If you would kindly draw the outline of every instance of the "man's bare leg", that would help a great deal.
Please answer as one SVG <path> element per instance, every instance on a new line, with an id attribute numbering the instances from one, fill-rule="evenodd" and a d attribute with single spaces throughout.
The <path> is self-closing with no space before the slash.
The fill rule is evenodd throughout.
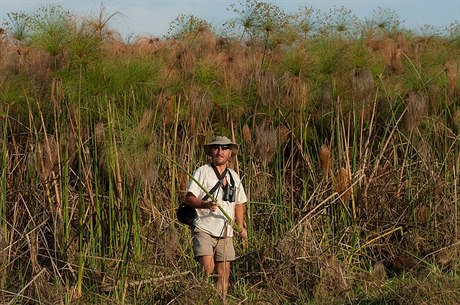
<path id="1" fill-rule="evenodd" d="M 215 266 L 214 261 L 214 257 L 212 256 L 200 256 L 198 259 L 199 262 L 208 276 L 213 274 Z"/>
<path id="2" fill-rule="evenodd" d="M 217 282 L 217 289 L 222 296 L 223 296 L 224 298 L 227 293 L 229 280 L 230 270 L 230 262 L 216 262 L 216 270 L 218 275 Z"/>

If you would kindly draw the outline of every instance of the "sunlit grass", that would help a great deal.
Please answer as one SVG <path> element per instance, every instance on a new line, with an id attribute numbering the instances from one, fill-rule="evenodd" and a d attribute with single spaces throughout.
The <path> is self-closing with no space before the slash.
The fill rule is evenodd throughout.
<path id="1" fill-rule="evenodd" d="M 139 39 L 129 45 L 100 23 L 97 32 L 88 24 L 77 25 L 62 16 L 62 26 L 70 28 L 66 35 L 49 40 L 46 33 L 36 34 L 30 42 L 2 39 L 0 53 L 0 142 L 1 152 L 0 199 L 0 302 L 75 304 L 79 303 L 176 304 L 185 303 L 329 303 L 346 304 L 427 303 L 450 304 L 459 302 L 458 279 L 459 238 L 458 205 L 460 158 L 458 83 L 458 45 L 443 37 L 416 37 L 413 33 L 370 29 L 357 38 L 350 24 L 343 24 L 350 16 L 345 9 L 329 16 L 328 23 L 341 25 L 330 32 L 318 25 L 317 32 L 283 38 L 283 23 L 266 22 L 264 28 L 251 27 L 244 30 L 253 33 L 245 40 L 215 35 L 208 27 L 182 32 L 180 39 Z M 190 172 L 207 161 L 202 146 L 216 134 L 227 135 L 240 144 L 239 154 L 230 164 L 241 175 L 248 196 L 247 213 L 248 242 L 235 239 L 238 257 L 232 270 L 229 297 L 220 301 L 211 280 L 202 274 L 192 254 L 189 229 L 176 222 L 174 212 L 184 195 Z M 256 9 L 284 17 L 275 7 L 261 5 Z"/>

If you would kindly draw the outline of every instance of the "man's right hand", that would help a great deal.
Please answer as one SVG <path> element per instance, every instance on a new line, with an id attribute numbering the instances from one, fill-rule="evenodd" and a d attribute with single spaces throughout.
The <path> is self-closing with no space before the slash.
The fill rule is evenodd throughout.
<path id="1" fill-rule="evenodd" d="M 209 210 L 213 212 L 217 211 L 218 206 L 215 202 L 209 201 L 203 201 L 203 206 L 204 208 L 208 208 Z"/>

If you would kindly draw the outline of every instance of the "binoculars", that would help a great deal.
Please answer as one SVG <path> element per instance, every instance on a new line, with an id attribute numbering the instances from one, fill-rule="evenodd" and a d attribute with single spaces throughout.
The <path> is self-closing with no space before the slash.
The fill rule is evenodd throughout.
<path id="1" fill-rule="evenodd" d="M 235 186 L 231 186 L 228 182 L 227 185 L 224 187 L 223 198 L 224 201 L 233 202 L 235 202 Z"/>

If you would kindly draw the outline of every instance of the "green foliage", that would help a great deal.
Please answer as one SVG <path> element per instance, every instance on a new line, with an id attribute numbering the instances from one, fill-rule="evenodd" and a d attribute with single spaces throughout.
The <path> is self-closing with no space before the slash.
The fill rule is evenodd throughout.
<path id="1" fill-rule="evenodd" d="M 458 47 L 460 44 L 460 23 L 459 21 L 455 21 L 449 25 L 445 31 L 446 32 L 448 36 L 447 37 L 455 42 L 456 46 Z"/>
<path id="2" fill-rule="evenodd" d="M 180 14 L 175 20 L 171 22 L 168 31 L 168 36 L 176 38 L 183 38 L 188 35 L 204 29 L 210 29 L 211 25 L 205 20 L 201 18 L 197 17 L 193 15 L 188 15 Z"/>
<path id="3" fill-rule="evenodd" d="M 70 40 L 70 36 L 72 25 L 71 16 L 69 12 L 63 10 L 61 6 L 49 5 L 40 8 L 32 14 L 27 14 L 22 12 L 16 13 L 7 13 L 8 20 L 5 24 L 6 28 L 10 31 L 17 40 L 27 42 L 44 50 L 54 56 L 62 52 Z"/>
<path id="4" fill-rule="evenodd" d="M 383 68 L 383 63 L 379 62 L 379 58 L 374 55 L 370 49 L 370 48 L 365 45 L 364 41 L 360 40 L 357 40 L 350 43 L 346 50 L 344 57 L 345 57 L 344 61 L 349 67 L 354 68 L 363 68 L 365 67 L 375 71 L 382 71 L 384 67 Z"/>
<path id="5" fill-rule="evenodd" d="M 7 105 L 5 104 L 11 103 L 13 107 L 13 109 L 17 107 L 14 107 L 15 102 L 23 101 L 25 100 L 24 91 L 22 87 L 21 89 L 20 82 L 23 81 L 19 78 L 14 78 L 15 81 L 9 82 L 6 84 L 2 86 L 2 90 L 0 93 L 0 97 L 1 103 Z M 23 107 L 19 107 L 17 108 L 21 108 Z"/>
<path id="6" fill-rule="evenodd" d="M 371 18 L 365 18 L 362 24 L 363 30 L 365 32 L 371 31 L 379 33 L 392 33 L 399 31 L 401 28 L 401 23 L 400 18 L 397 13 L 393 10 L 386 8 L 379 8 L 375 10 L 374 9 Z"/>
<path id="7" fill-rule="evenodd" d="M 242 38 L 246 35 L 251 39 L 259 39 L 264 40 L 268 38 L 272 32 L 277 32 L 282 33 L 285 31 L 288 24 L 288 16 L 276 5 L 255 0 L 246 0 L 245 3 L 239 2 L 238 5 L 233 4 L 227 9 L 230 11 L 237 14 L 238 17 L 226 23 L 229 28 L 236 29 L 242 29 Z"/>
<path id="8" fill-rule="evenodd" d="M 172 29 L 176 38 L 163 40 L 145 39 L 129 45 L 109 34 L 106 17 L 74 24 L 65 12 L 48 8 L 33 15 L 12 17 L 30 40 L 14 41 L 19 52 L 6 55 L 0 63 L 0 100 L 2 163 L 0 221 L 10 256 L 0 255 L 4 275 L 0 279 L 3 291 L 21 301 L 27 298 L 47 303 L 203 303 L 342 304 L 417 303 L 458 304 L 458 172 L 458 59 L 457 27 L 453 24 L 450 37 L 434 35 L 420 37 L 414 32 L 393 32 L 399 25 L 396 16 L 374 18 L 360 37 L 355 17 L 348 10 L 336 9 L 325 15 L 305 7 L 292 21 L 274 5 L 251 0 L 232 7 L 240 17 L 234 24 L 245 32 L 243 40 L 232 37 L 216 37 L 201 20 L 183 16 Z M 192 170 L 206 161 L 201 145 L 218 133 L 228 135 L 240 145 L 238 156 L 232 160 L 232 167 L 239 171 L 250 199 L 247 205 L 248 249 L 235 242 L 239 258 L 233 263 L 231 285 L 227 301 L 217 296 L 212 279 L 200 275 L 198 265 L 192 254 L 189 230 L 175 222 L 174 208 L 184 195 L 189 175 L 177 171 L 177 165 Z M 62 62 L 49 71 L 50 54 Z M 66 35 L 52 34 L 65 28 Z"/>
<path id="9" fill-rule="evenodd" d="M 30 18 L 32 31 L 31 36 L 31 44 L 48 52 L 51 56 L 55 56 L 62 52 L 67 46 L 71 40 L 72 26 L 72 22 L 70 13 L 64 10 L 59 6 L 50 5 L 38 9 Z"/>
<path id="10" fill-rule="evenodd" d="M 31 31 L 31 16 L 23 12 L 12 12 L 7 14 L 8 21 L 4 22 L 3 24 L 7 30 L 11 33 L 13 37 L 19 41 L 23 42 L 27 42 Z"/>
<path id="11" fill-rule="evenodd" d="M 283 57 L 281 62 L 280 67 L 283 71 L 288 71 L 294 75 L 299 76 L 305 75 L 309 76 L 315 74 L 314 65 L 318 54 L 314 54 L 313 52 L 309 52 L 309 50 L 306 46 L 300 45 L 297 47 L 292 47 L 291 49 L 287 50 Z"/>
<path id="12" fill-rule="evenodd" d="M 69 29 L 72 35 L 69 43 L 67 46 L 70 55 L 75 66 L 86 65 L 90 63 L 94 63 L 100 60 L 104 53 L 103 47 L 103 37 L 94 31 L 93 27 L 91 27 L 88 23 L 84 23 L 79 26 L 75 26 Z"/>
<path id="13" fill-rule="evenodd" d="M 344 53 L 344 46 L 336 41 L 331 39 L 317 40 L 312 47 L 312 52 L 319 55 L 317 56 L 318 60 L 318 72 L 322 75 L 330 75 L 339 69 L 341 65 Z"/>
<path id="14" fill-rule="evenodd" d="M 94 96 L 102 94 L 112 96 L 123 96 L 128 92 L 136 92 L 140 94 L 144 93 L 144 89 L 149 88 L 157 88 L 156 81 L 158 74 L 158 66 L 155 61 L 147 61 L 142 58 L 131 58 L 121 62 L 115 58 L 109 58 L 99 64 L 85 70 L 86 74 L 85 76 L 84 89 L 90 96 Z"/>
<path id="15" fill-rule="evenodd" d="M 342 6 L 343 7 L 335 7 L 331 9 L 327 13 L 323 15 L 322 19 L 322 23 L 320 27 L 319 32 L 323 35 L 341 38 L 355 38 L 359 36 L 358 25 L 359 25 L 358 18 L 352 14 L 352 11 Z"/>
<path id="16" fill-rule="evenodd" d="M 389 280 L 384 283 L 380 283 L 373 281 L 364 284 L 360 289 L 362 289 L 359 294 L 351 296 L 351 300 L 344 304 L 420 304 L 424 303 L 439 304 L 453 304 L 459 302 L 458 291 L 459 280 L 455 277 L 444 276 L 434 271 L 433 273 L 425 276 L 421 275 L 419 277 L 414 274 L 410 274 Z"/>
<path id="17" fill-rule="evenodd" d="M 260 4 L 257 0 L 248 0 L 243 4 L 240 0 L 238 4 L 238 8 L 234 3 L 226 10 L 228 10 L 239 15 L 238 17 L 232 20 L 226 22 L 227 26 L 232 29 L 238 28 L 242 28 L 242 36 L 243 38 L 246 34 L 250 36 L 257 26 L 257 22 L 258 22 L 256 14 Z"/>
<path id="18" fill-rule="evenodd" d="M 205 85 L 210 85 L 215 82 L 216 86 L 221 82 L 222 72 L 221 68 L 217 64 L 215 61 L 210 60 L 206 60 L 202 59 L 197 63 L 193 72 L 194 77 L 197 83 Z"/>
<path id="19" fill-rule="evenodd" d="M 295 28 L 304 39 L 313 37 L 319 34 L 319 30 L 323 19 L 321 12 L 310 7 L 299 7 L 298 12 L 291 16 L 291 22 Z"/>

